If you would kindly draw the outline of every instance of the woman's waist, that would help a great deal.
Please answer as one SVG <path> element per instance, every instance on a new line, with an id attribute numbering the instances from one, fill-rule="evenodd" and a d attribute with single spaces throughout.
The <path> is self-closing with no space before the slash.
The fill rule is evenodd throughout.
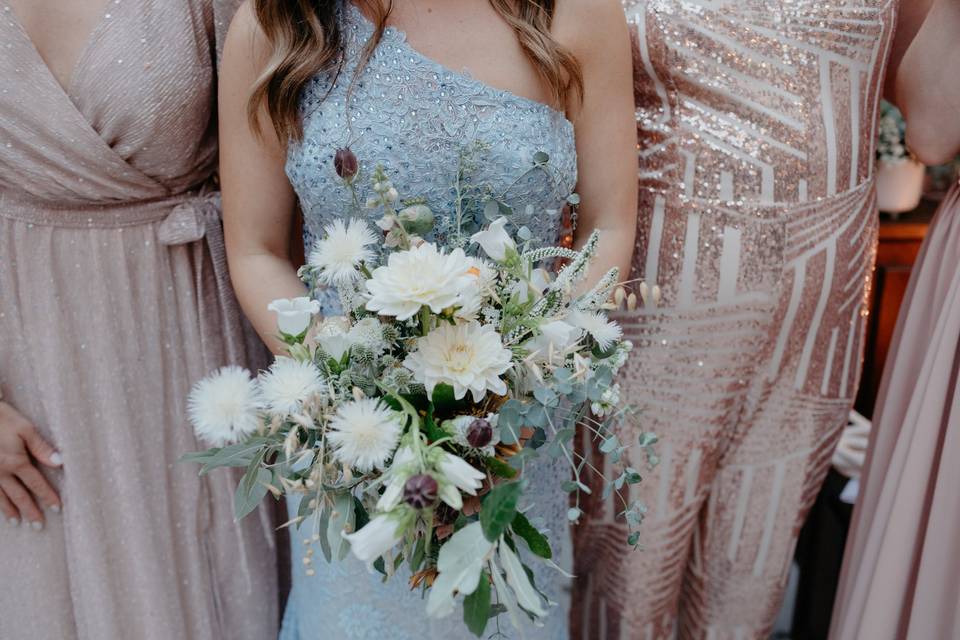
<path id="1" fill-rule="evenodd" d="M 34 225 L 68 228 L 106 229 L 139 226 L 166 221 L 176 211 L 214 201 L 217 194 L 211 186 L 202 185 L 177 193 L 140 199 L 101 201 L 51 201 L 28 193 L 9 190 L 0 190 L 0 218 L 12 219 Z"/>

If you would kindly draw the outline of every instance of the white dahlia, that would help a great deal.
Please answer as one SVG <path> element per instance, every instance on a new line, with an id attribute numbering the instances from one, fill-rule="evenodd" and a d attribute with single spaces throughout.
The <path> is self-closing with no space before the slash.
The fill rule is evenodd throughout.
<path id="1" fill-rule="evenodd" d="M 378 244 L 378 237 L 366 223 L 359 219 L 350 219 L 346 224 L 341 218 L 324 227 L 324 237 L 316 242 L 308 258 L 308 263 L 318 271 L 319 281 L 329 285 L 344 284 L 358 277 L 358 267 L 363 263 L 372 261 L 376 255 L 369 246 Z"/>
<path id="2" fill-rule="evenodd" d="M 214 446 L 222 446 L 233 443 L 255 432 L 260 423 L 258 412 L 260 404 L 259 392 L 256 382 L 245 369 L 235 365 L 221 368 L 216 372 L 197 383 L 190 392 L 187 406 L 189 418 L 194 427 L 197 436 Z"/>
<path id="3" fill-rule="evenodd" d="M 330 431 L 326 437 L 334 448 L 334 456 L 342 463 L 364 473 L 377 469 L 383 469 L 385 464 L 393 454 L 402 433 L 402 424 L 399 415 L 387 406 L 379 404 L 376 399 L 365 398 L 346 403 L 340 407 L 330 423 Z"/>
<path id="4" fill-rule="evenodd" d="M 376 268 L 366 284 L 370 297 L 366 304 L 367 309 L 386 316 L 394 316 L 399 320 L 406 320 L 418 313 L 421 307 L 427 305 L 435 314 L 459 302 L 463 290 L 476 282 L 468 272 L 471 267 L 462 249 L 457 249 L 446 255 L 429 242 L 411 249 L 390 254 L 387 265 Z"/>
<path id="5" fill-rule="evenodd" d="M 404 366 L 412 372 L 416 380 L 424 385 L 431 395 L 437 384 L 444 383 L 454 388 L 455 399 L 461 399 L 470 391 L 475 402 L 480 402 L 488 390 L 500 395 L 506 394 L 507 388 L 500 376 L 510 369 L 512 362 L 512 352 L 503 346 L 500 335 L 489 325 L 481 325 L 475 321 L 456 325 L 442 324 L 427 335 L 417 339 L 417 349 L 404 359 Z"/>
<path id="6" fill-rule="evenodd" d="M 304 401 L 312 396 L 323 392 L 326 387 L 320 370 L 310 362 L 296 360 L 288 357 L 278 356 L 268 370 L 261 373 L 259 379 L 262 402 L 274 413 L 286 415 L 298 412 Z"/>
<path id="7" fill-rule="evenodd" d="M 569 317 L 570 323 L 584 330 L 592 336 L 602 351 L 608 350 L 622 335 L 622 329 L 617 323 L 610 321 L 604 314 L 596 312 L 573 311 Z"/>

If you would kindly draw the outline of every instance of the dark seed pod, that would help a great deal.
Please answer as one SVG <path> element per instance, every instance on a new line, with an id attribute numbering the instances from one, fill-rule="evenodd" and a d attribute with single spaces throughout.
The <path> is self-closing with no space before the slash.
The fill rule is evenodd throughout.
<path id="1" fill-rule="evenodd" d="M 342 148 L 336 150 L 334 161 L 335 170 L 338 176 L 345 180 L 350 180 L 355 177 L 359 169 L 357 159 L 353 152 L 348 148 Z"/>
<path id="2" fill-rule="evenodd" d="M 476 418 L 470 425 L 467 431 L 466 436 L 467 441 L 472 447 L 479 448 L 485 447 L 491 442 L 493 435 L 493 428 L 488 420 L 481 418 Z"/>
<path id="3" fill-rule="evenodd" d="M 439 488 L 437 482 L 432 476 L 425 474 L 419 474 L 410 477 L 405 483 L 403 493 L 403 499 L 407 504 L 416 509 L 423 509 L 431 506 L 436 502 Z"/>

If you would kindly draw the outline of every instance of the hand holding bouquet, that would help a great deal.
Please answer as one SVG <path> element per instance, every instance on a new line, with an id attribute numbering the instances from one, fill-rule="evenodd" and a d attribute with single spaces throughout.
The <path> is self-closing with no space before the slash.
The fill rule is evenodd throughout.
<path id="1" fill-rule="evenodd" d="M 198 384 L 190 397 L 191 418 L 200 436 L 219 447 L 188 456 L 208 470 L 223 466 L 247 467 L 234 499 L 237 518 L 249 513 L 265 495 L 302 494 L 299 513 L 289 524 L 313 533 L 327 561 L 341 560 L 349 553 L 391 578 L 404 563 L 409 567 L 411 588 L 427 589 L 427 615 L 441 617 L 453 613 L 457 596 L 464 596 L 464 623 L 479 636 L 492 616 L 506 612 L 513 621 L 544 616 L 549 601 L 529 579 L 528 561 L 551 562 L 552 550 L 533 513 L 520 512 L 526 487 L 523 470 L 543 456 L 567 459 L 571 472 L 555 489 L 575 495 L 567 518 L 578 521 L 580 496 L 591 491 L 581 474 L 599 471 L 574 449 L 575 436 L 584 430 L 616 464 L 624 448 L 611 429 L 612 422 L 629 417 L 612 380 L 631 350 L 618 325 L 606 317 L 619 278 L 615 268 L 588 289 L 581 284 L 596 251 L 598 236 L 594 233 L 580 250 L 536 246 L 528 229 L 512 222 L 503 204 L 490 198 L 481 208 L 488 220 L 463 234 L 458 211 L 456 232 L 444 248 L 423 239 L 434 226 L 434 214 L 421 200 L 403 202 L 380 169 L 371 177 L 376 195 L 366 206 L 382 210 L 378 233 L 358 216 L 327 225 L 300 274 L 310 288 L 335 287 L 345 315 L 320 318 L 321 305 L 313 298 L 272 302 L 288 353 L 255 379 L 239 367 L 226 367 Z M 616 477 L 604 478 L 606 496 L 641 478 L 635 468 L 621 468 Z M 623 513 L 631 527 L 629 542 L 636 547 L 643 506 L 622 500 Z M 655 437 L 646 433 L 639 441 L 651 459 Z"/>

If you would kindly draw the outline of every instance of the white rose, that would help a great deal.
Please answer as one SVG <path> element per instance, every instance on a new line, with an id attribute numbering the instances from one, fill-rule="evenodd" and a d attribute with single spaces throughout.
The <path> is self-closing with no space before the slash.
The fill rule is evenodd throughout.
<path id="1" fill-rule="evenodd" d="M 273 301 L 268 305 L 267 309 L 278 314 L 278 326 L 281 333 L 290 336 L 300 336 L 310 325 L 312 316 L 320 311 L 319 301 L 312 300 L 308 297 L 298 297 L 293 299 L 278 299 Z"/>
<path id="2" fill-rule="evenodd" d="M 485 230 L 476 233 L 471 236 L 471 241 L 480 245 L 484 252 L 492 259 L 496 261 L 500 261 L 504 260 L 508 249 L 515 249 L 516 245 L 514 241 L 504 228 L 508 220 L 504 217 L 500 217 Z"/>

